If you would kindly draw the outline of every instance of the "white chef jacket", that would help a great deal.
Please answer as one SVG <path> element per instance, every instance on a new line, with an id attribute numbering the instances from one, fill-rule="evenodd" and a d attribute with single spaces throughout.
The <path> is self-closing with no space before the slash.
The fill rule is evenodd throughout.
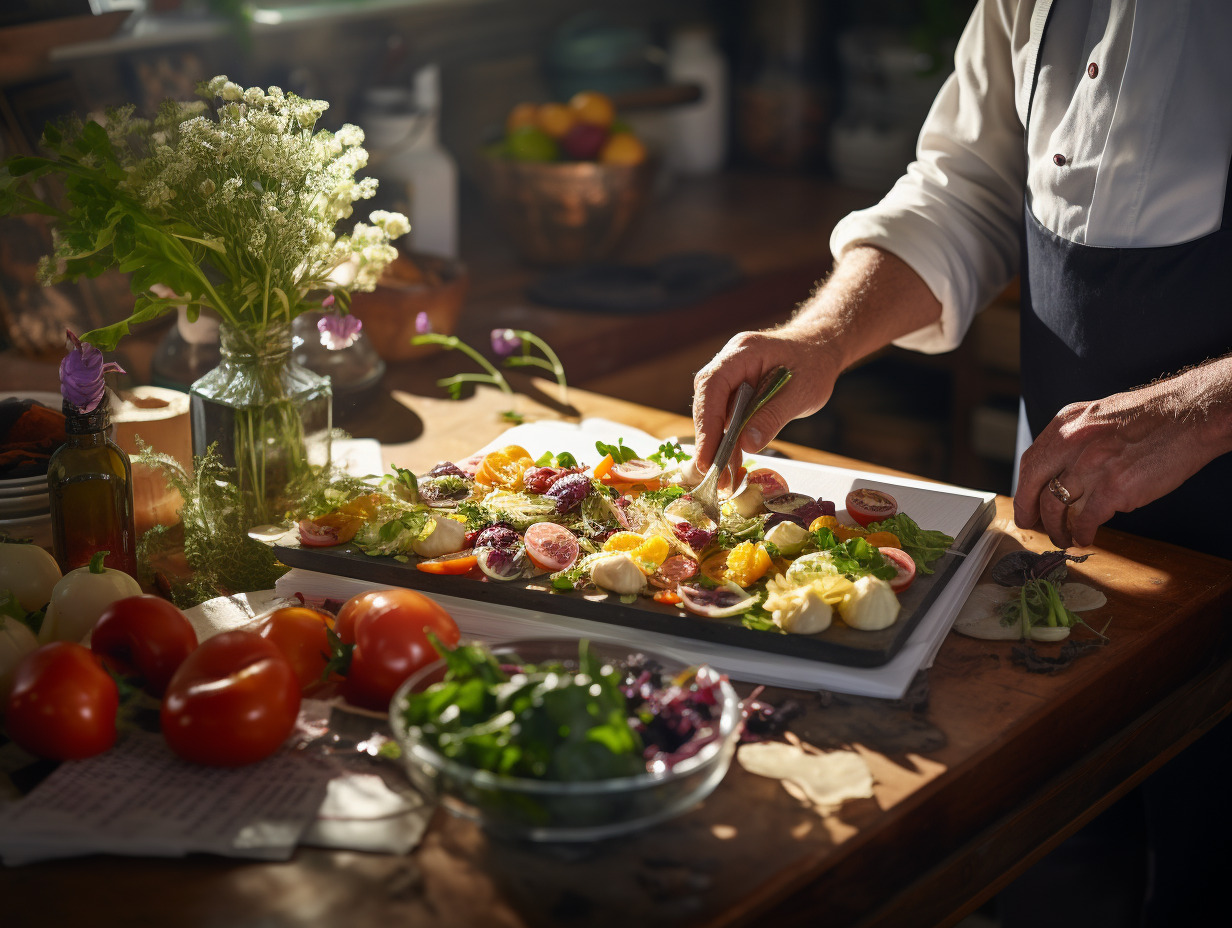
<path id="1" fill-rule="evenodd" d="M 1232 0 L 979 0 L 956 49 L 955 70 L 938 94 L 920 134 L 915 161 L 879 205 L 849 215 L 834 228 L 830 244 L 836 260 L 853 245 L 873 244 L 897 255 L 920 275 L 943 306 L 940 321 L 896 340 L 898 346 L 932 353 L 957 347 L 975 314 L 996 296 L 1019 270 L 1024 190 L 1034 215 L 1045 227 L 1065 239 L 1090 246 L 1141 247 L 1177 244 L 1219 229 L 1232 149 Z M 1023 138 L 1037 54 L 1040 67 L 1026 146 Z M 1041 53 L 1041 36 L 1050 5 L 1054 7 Z"/>

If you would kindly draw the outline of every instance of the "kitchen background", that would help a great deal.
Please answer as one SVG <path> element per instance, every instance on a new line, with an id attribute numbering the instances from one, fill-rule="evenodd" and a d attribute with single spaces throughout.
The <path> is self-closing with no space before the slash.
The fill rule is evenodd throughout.
<path id="1" fill-rule="evenodd" d="M 780 316 L 808 294 L 809 282 L 826 271 L 828 230 L 846 210 L 876 202 L 910 160 L 916 134 L 935 92 L 950 70 L 953 47 L 974 0 L 393 0 L 7 0 L 0 8 L 0 157 L 33 150 L 46 120 L 128 101 L 150 110 L 166 96 L 191 97 L 197 81 L 222 72 L 241 84 L 273 85 L 331 102 L 324 126 L 356 122 L 368 132 L 370 171 L 392 192 L 413 148 L 418 171 L 430 161 L 438 197 L 420 197 L 412 244 L 418 250 L 457 255 L 472 270 L 467 312 L 520 264 L 509 242 L 493 232 L 477 175 L 483 147 L 500 136 L 507 113 L 520 101 L 565 100 L 578 89 L 599 90 L 623 102 L 621 114 L 658 157 L 660 168 L 646 212 L 661 226 L 681 229 L 670 251 L 715 253 L 747 281 L 743 289 L 728 290 L 728 302 L 752 293 L 781 291 Z M 922 356 L 890 348 L 845 375 L 826 410 L 790 426 L 783 438 L 936 478 L 1008 493 L 1017 395 L 1017 306 L 1012 288 L 981 314 L 962 348 L 942 356 Z M 7 352 L 31 359 L 58 359 L 64 325 L 87 327 L 122 316 L 131 299 L 123 279 L 106 278 L 45 290 L 33 280 L 37 260 L 50 249 L 46 233 L 27 219 L 0 219 L 0 337 Z M 729 335 L 778 319 L 750 304 L 747 313 L 715 314 L 725 325 L 692 353 L 660 351 L 644 364 L 606 371 L 563 357 L 571 383 L 681 412 L 688 412 L 693 372 Z M 690 207 L 726 203 L 730 236 L 689 228 Z M 644 262 L 645 218 L 609 260 Z M 741 235 L 743 221 L 782 232 Z M 548 269 L 521 269 L 532 286 Z M 175 337 L 173 322 L 158 321 L 163 338 Z M 579 334 L 596 317 L 576 315 Z M 634 341 L 657 338 L 649 324 Z"/>

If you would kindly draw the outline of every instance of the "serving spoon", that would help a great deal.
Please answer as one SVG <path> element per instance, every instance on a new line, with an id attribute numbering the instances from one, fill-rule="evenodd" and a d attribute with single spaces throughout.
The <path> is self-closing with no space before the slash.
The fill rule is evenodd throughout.
<path id="1" fill-rule="evenodd" d="M 792 375 L 790 370 L 780 365 L 767 372 L 761 379 L 756 388 L 747 382 L 741 383 L 737 391 L 732 410 L 730 424 L 725 431 L 710 467 L 700 483 L 690 491 L 690 496 L 701 508 L 707 517 L 717 526 L 720 520 L 720 512 L 717 495 L 719 478 L 728 465 L 738 439 L 745 427 L 758 410 L 788 382 Z"/>

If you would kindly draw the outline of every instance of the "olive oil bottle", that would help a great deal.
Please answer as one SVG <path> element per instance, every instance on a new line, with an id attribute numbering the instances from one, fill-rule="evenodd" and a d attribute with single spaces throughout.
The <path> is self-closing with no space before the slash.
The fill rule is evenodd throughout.
<path id="1" fill-rule="evenodd" d="M 89 563 L 96 552 L 107 551 L 105 566 L 121 570 L 136 578 L 137 572 L 132 473 L 129 458 L 109 437 L 110 421 L 108 399 L 105 393 L 102 400 L 91 412 L 83 412 L 66 400 L 63 407 L 67 440 L 51 457 L 48 467 L 48 479 L 54 555 L 63 573 Z"/>

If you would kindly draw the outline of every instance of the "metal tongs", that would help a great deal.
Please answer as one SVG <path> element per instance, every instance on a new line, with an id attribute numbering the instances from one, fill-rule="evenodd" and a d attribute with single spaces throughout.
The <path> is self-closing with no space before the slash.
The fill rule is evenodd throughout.
<path id="1" fill-rule="evenodd" d="M 747 382 L 741 384 L 737 391 L 731 414 L 730 424 L 724 433 L 711 465 L 701 482 L 690 491 L 691 498 L 700 505 L 706 516 L 717 526 L 720 520 L 720 511 L 718 501 L 718 481 L 729 462 L 739 437 L 745 427 L 758 410 L 790 380 L 792 372 L 783 366 L 777 366 L 765 374 L 755 388 Z"/>

